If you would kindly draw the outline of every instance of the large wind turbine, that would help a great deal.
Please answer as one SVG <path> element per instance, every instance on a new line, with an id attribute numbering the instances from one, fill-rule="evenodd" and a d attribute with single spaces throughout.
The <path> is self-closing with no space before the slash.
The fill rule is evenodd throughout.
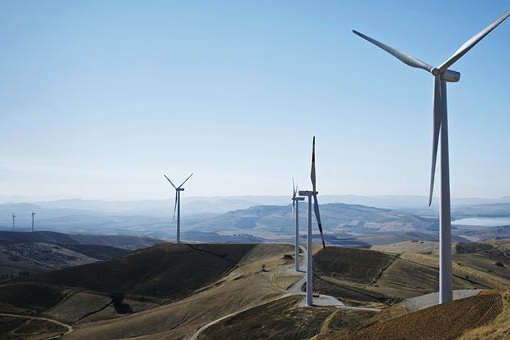
<path id="1" fill-rule="evenodd" d="M 298 191 L 298 187 L 295 184 L 293 179 L 293 186 L 292 207 L 295 212 L 295 271 L 299 273 L 299 202 L 304 200 L 304 197 L 297 196 Z"/>
<path id="2" fill-rule="evenodd" d="M 15 220 L 16 216 L 13 212 L 12 217 L 12 226 L 14 232 L 15 230 Z"/>
<path id="3" fill-rule="evenodd" d="M 446 82 L 456 82 L 460 80 L 460 73 L 449 69 L 458 60 L 510 15 L 510 10 L 490 25 L 467 41 L 450 57 L 442 64 L 436 68 L 410 55 L 397 50 L 354 30 L 355 34 L 359 36 L 384 50 L 409 66 L 425 70 L 434 76 L 433 139 L 431 173 L 429 197 L 429 207 L 432 200 L 436 162 L 439 139 L 441 140 L 440 167 L 440 240 L 440 304 L 452 300 L 452 273 L 451 250 L 451 223 L 450 200 L 449 167 L 447 113 L 447 101 Z"/>
<path id="4" fill-rule="evenodd" d="M 321 225 L 319 206 L 317 197 L 318 193 L 316 189 L 315 153 L 315 137 L 313 137 L 312 159 L 311 172 L 312 191 L 299 191 L 299 195 L 308 198 L 308 219 L 307 242 L 307 266 L 306 289 L 306 302 L 307 306 L 313 306 L 313 269 L 312 246 L 312 198 L 313 196 L 314 211 L 321 237 L 323 247 L 325 248 L 325 244 L 323 234 L 322 223 Z"/>
<path id="5" fill-rule="evenodd" d="M 170 179 L 165 175 L 164 176 L 176 191 L 174 207 L 174 213 L 173 217 L 175 220 L 176 209 L 177 211 L 177 230 L 176 241 L 178 245 L 180 242 L 180 192 L 184 190 L 183 185 L 190 179 L 193 174 L 192 172 L 177 188 Z"/>

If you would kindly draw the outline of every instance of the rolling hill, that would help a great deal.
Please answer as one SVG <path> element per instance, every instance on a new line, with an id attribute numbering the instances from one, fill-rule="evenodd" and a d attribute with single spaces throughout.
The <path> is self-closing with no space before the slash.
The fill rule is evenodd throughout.
<path id="1" fill-rule="evenodd" d="M 73 235 L 47 231 L 23 232 L 0 231 L 0 282 L 11 279 L 64 268 L 106 260 L 127 254 L 131 250 L 163 242 L 155 239 L 134 236 L 88 235 Z"/>
<path id="2" fill-rule="evenodd" d="M 505 309 L 500 293 L 478 295 L 452 302 L 469 312 L 459 316 L 443 306 L 411 308 L 408 299 L 435 292 L 438 284 L 437 255 L 432 245 L 417 242 L 387 246 L 391 253 L 364 249 L 333 247 L 314 249 L 314 289 L 316 293 L 337 298 L 346 305 L 341 308 L 330 306 L 307 308 L 298 307 L 304 293 L 288 293 L 304 274 L 293 272 L 293 247 L 289 245 L 269 244 L 164 244 L 138 250 L 118 258 L 58 270 L 0 284 L 0 322 L 8 333 L 24 324 L 16 324 L 10 315 L 33 316 L 62 323 L 74 329 L 64 338 L 75 339 L 102 339 L 140 337 L 144 338 L 199 339 L 231 338 L 245 330 L 244 337 L 253 339 L 266 337 L 288 339 L 318 337 L 371 337 L 375 334 L 405 334 L 408 325 L 418 318 L 430 323 L 437 317 L 440 325 L 447 325 L 453 319 L 462 321 L 462 327 L 452 327 L 448 334 L 458 335 L 462 331 L 496 322 Z M 510 264 L 505 259 L 508 242 L 499 240 L 486 245 L 476 244 L 460 244 L 454 256 L 454 288 L 459 289 L 499 289 L 510 286 Z M 49 325 L 43 322 L 39 327 L 46 329 Z"/>
<path id="3" fill-rule="evenodd" d="M 125 295 L 140 295 L 171 300 L 181 297 L 205 285 L 213 283 L 235 267 L 244 255 L 254 247 L 254 245 L 229 245 L 211 244 L 207 245 L 175 244 L 164 244 L 133 252 L 125 256 L 107 261 L 68 268 L 39 275 L 31 279 L 49 284 L 55 284 L 83 288 L 109 294 L 110 293 L 119 292 Z"/>

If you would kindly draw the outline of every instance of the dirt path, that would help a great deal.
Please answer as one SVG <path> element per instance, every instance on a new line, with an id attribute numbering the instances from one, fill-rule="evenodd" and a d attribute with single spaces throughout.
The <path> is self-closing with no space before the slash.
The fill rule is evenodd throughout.
<path id="1" fill-rule="evenodd" d="M 201 327 L 194 333 L 190 336 L 185 337 L 184 340 L 197 340 L 201 333 L 208 328 L 213 325 L 221 321 L 239 314 L 254 308 L 280 300 L 287 297 L 291 296 L 293 294 L 285 294 L 281 296 L 271 300 L 252 307 L 246 308 L 227 315 L 220 318 L 212 321 L 206 324 Z"/>
<path id="2" fill-rule="evenodd" d="M 302 302 L 297 306 L 302 307 L 306 307 L 305 303 L 306 301 L 305 292 L 301 292 L 301 288 L 306 281 L 306 270 L 307 266 L 306 249 L 303 245 L 300 246 L 303 256 L 303 260 L 300 266 L 300 273 L 304 276 L 288 288 L 286 294 L 261 304 L 240 310 L 212 321 L 204 325 L 192 334 L 186 337 L 185 340 L 197 340 L 201 333 L 211 326 L 219 322 L 249 310 L 256 307 L 274 302 L 292 295 L 301 295 L 305 297 Z M 322 294 L 318 297 L 314 297 L 314 305 L 319 306 L 333 306 L 337 308 L 354 310 L 375 311 L 377 312 L 381 310 L 376 308 L 359 307 L 347 306 L 336 298 L 332 296 Z M 294 266 L 289 270 L 294 271 Z"/>
<path id="3" fill-rule="evenodd" d="M 67 331 L 57 336 L 50 337 L 47 339 L 52 339 L 61 336 L 66 335 L 72 332 L 73 330 L 72 326 L 63 323 L 49 318 L 41 317 L 28 316 L 24 315 L 5 313 L 0 313 L 0 316 L 16 318 L 21 318 L 35 320 L 39 320 L 48 322 L 56 324 L 65 328 L 67 328 Z"/>

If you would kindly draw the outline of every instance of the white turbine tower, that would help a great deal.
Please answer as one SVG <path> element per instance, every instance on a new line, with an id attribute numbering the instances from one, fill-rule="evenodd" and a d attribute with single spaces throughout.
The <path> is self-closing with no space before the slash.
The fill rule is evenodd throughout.
<path id="1" fill-rule="evenodd" d="M 12 226 L 14 232 L 15 230 L 15 220 L 16 216 L 13 212 L 12 217 Z"/>
<path id="2" fill-rule="evenodd" d="M 307 266 L 306 289 L 306 302 L 307 306 L 313 306 L 313 268 L 312 245 L 312 198 L 313 196 L 314 209 L 315 215 L 320 233 L 323 247 L 325 248 L 325 245 L 322 226 L 320 216 L 319 206 L 317 197 L 316 182 L 315 159 L 315 137 L 313 137 L 312 159 L 311 172 L 312 191 L 299 191 L 299 195 L 308 198 L 308 218 L 307 241 Z"/>
<path id="3" fill-rule="evenodd" d="M 295 184 L 293 179 L 293 187 L 292 206 L 293 210 L 295 213 L 295 271 L 299 273 L 299 202 L 304 200 L 304 197 L 297 196 L 298 191 L 298 187 Z"/>
<path id="4" fill-rule="evenodd" d="M 431 173 L 429 200 L 429 207 L 432 200 L 437 152 L 439 140 L 441 140 L 440 167 L 440 183 L 441 187 L 440 194 L 440 283 L 440 303 L 444 303 L 452 300 L 452 272 L 451 249 L 451 222 L 450 199 L 449 168 L 447 115 L 447 103 L 446 82 L 456 82 L 460 80 L 460 73 L 447 69 L 451 66 L 510 15 L 510 10 L 490 25 L 467 41 L 449 58 L 442 64 L 436 68 L 408 54 L 399 51 L 361 33 L 353 30 L 355 34 L 359 36 L 384 50 L 409 66 L 421 69 L 431 73 L 434 77 L 433 138 Z"/>
<path id="5" fill-rule="evenodd" d="M 31 215 L 32 219 L 31 220 L 31 227 L 33 233 L 34 231 L 34 223 L 35 215 L 37 214 L 36 212 L 32 212 Z"/>
<path id="6" fill-rule="evenodd" d="M 179 244 L 180 242 L 180 192 L 185 190 L 182 186 L 190 179 L 193 174 L 192 172 L 177 188 L 170 179 L 165 175 L 164 176 L 176 191 L 174 209 L 174 213 L 173 217 L 175 220 L 175 215 L 177 210 L 177 226 L 176 243 Z"/>

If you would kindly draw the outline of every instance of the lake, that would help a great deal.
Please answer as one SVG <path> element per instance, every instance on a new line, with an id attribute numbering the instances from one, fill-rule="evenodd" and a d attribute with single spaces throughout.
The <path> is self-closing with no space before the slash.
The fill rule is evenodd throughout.
<path id="1" fill-rule="evenodd" d="M 506 225 L 510 225 L 510 216 L 503 217 L 483 217 L 465 218 L 452 221 L 452 225 L 465 225 L 486 226 L 492 226 L 494 227 Z"/>

